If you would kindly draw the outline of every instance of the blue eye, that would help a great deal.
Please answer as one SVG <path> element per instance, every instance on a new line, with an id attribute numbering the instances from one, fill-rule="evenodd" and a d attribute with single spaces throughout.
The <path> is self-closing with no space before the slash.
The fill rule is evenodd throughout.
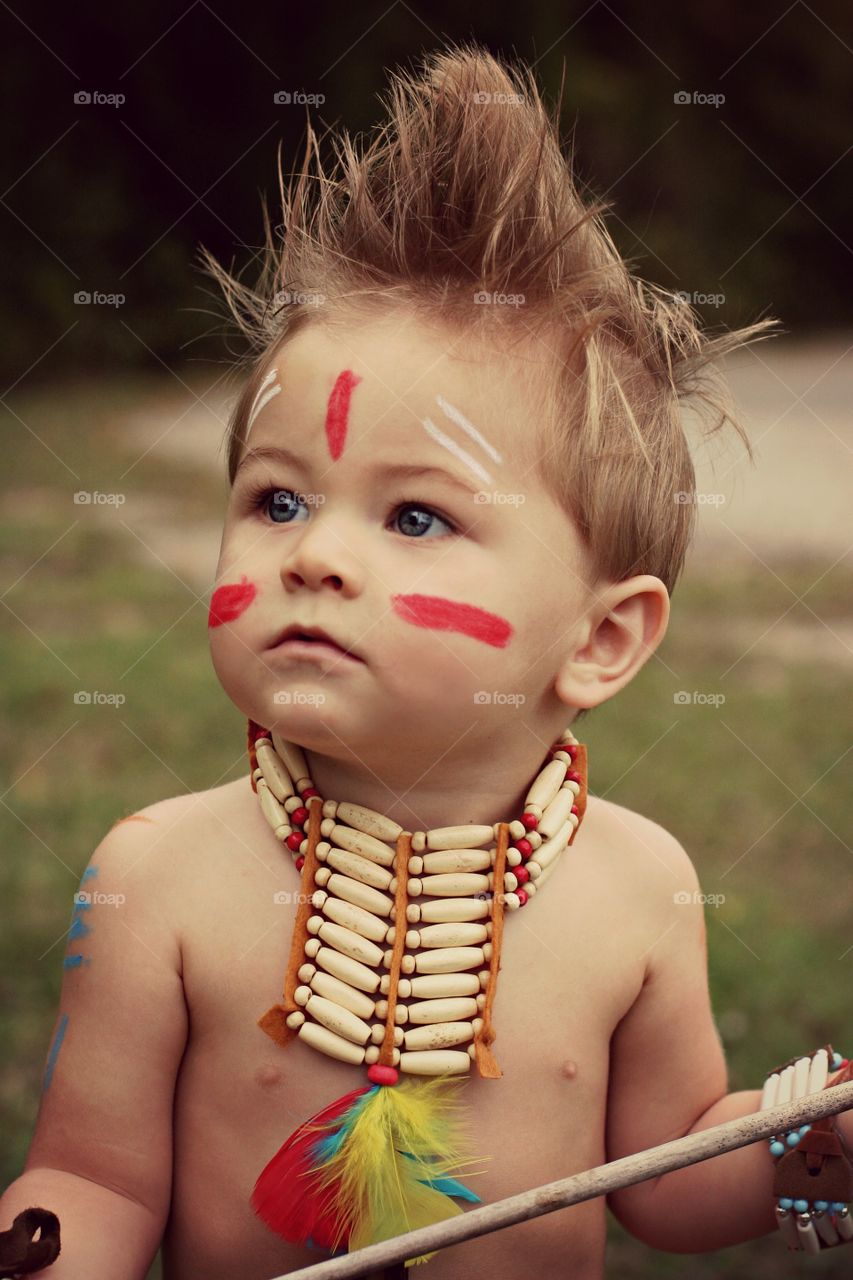
<path id="1" fill-rule="evenodd" d="M 283 524 L 294 523 L 299 509 L 307 509 L 308 505 L 303 497 L 288 489 L 274 489 L 262 486 L 251 491 L 246 495 L 245 501 L 251 509 L 258 510 L 273 523 Z M 431 531 L 436 520 L 451 533 L 457 532 L 456 526 L 440 513 L 416 500 L 400 502 L 394 509 L 392 517 L 397 531 L 408 537 L 422 538 Z M 439 532 L 436 536 L 444 537 L 449 534 Z M 409 513 L 415 513 L 414 519 Z"/>

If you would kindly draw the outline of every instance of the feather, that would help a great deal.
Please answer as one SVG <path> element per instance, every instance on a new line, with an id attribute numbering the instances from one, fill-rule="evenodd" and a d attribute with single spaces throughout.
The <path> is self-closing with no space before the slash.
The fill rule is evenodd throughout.
<path id="1" fill-rule="evenodd" d="M 344 1244 L 351 1251 L 457 1215 L 463 1211 L 450 1197 L 454 1196 L 479 1203 L 481 1199 L 449 1174 L 473 1161 L 463 1157 L 455 1086 L 460 1083 L 440 1076 L 417 1081 L 404 1080 L 393 1086 L 375 1085 L 350 1093 L 305 1122 L 287 1141 L 258 1178 L 251 1205 L 268 1226 L 288 1240 L 334 1250 Z M 407 1266 L 429 1260 L 433 1252 L 407 1261 Z"/>

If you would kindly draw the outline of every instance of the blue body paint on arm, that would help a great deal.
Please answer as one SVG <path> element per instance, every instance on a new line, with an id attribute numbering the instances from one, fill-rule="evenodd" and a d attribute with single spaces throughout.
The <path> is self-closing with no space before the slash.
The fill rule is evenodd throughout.
<path id="1" fill-rule="evenodd" d="M 68 1025 L 69 1015 L 63 1013 L 49 1053 L 45 1071 L 43 1089 L 47 1090 L 51 1082 L 56 1062 Z"/>

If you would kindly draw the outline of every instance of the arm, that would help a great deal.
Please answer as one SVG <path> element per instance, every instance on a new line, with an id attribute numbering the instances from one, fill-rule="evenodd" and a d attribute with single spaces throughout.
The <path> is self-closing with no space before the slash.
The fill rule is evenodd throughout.
<path id="1" fill-rule="evenodd" d="M 704 911 L 695 870 L 680 844 L 658 825 L 644 822 L 644 839 L 657 856 L 649 861 L 654 882 L 653 897 L 658 904 L 657 939 L 648 952 L 645 980 L 636 1001 L 618 1025 L 612 1041 L 607 1121 L 607 1161 L 758 1111 L 761 1089 L 728 1093 L 724 1053 L 712 1015 L 708 987 Z M 651 1247 L 674 1252 L 703 1252 L 730 1246 L 776 1230 L 772 1193 L 773 1163 L 765 1142 L 759 1142 L 611 1194 L 607 1202 L 622 1226 Z M 690 901 L 676 901 L 679 892 Z"/>
<path id="2" fill-rule="evenodd" d="M 172 1110 L 175 1080 L 188 1033 L 177 932 L 169 908 L 175 901 L 169 869 L 174 852 L 164 834 L 164 826 L 156 821 L 123 823 L 110 830 L 95 852 L 79 888 L 93 898 L 89 906 L 75 908 L 66 957 L 81 957 L 80 963 L 64 969 L 59 1015 L 54 1029 L 34 1136 L 22 1174 L 0 1200 L 0 1229 L 6 1229 L 20 1210 L 34 1204 L 53 1211 L 60 1217 L 62 1250 L 56 1262 L 41 1273 L 53 1280 L 142 1280 L 156 1252 L 169 1211 L 172 1167 Z"/>

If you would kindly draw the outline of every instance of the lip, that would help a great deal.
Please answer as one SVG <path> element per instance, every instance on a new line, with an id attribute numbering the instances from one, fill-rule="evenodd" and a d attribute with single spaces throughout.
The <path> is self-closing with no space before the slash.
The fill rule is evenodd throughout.
<path id="1" fill-rule="evenodd" d="M 296 654 L 333 656 L 360 661 L 360 656 L 353 650 L 346 648 L 321 628 L 312 626 L 301 626 L 297 624 L 290 624 L 282 630 L 270 646 L 273 650 Z"/>
<path id="2" fill-rule="evenodd" d="M 306 660 L 313 661 L 323 664 L 345 662 L 357 662 L 361 660 L 355 655 L 328 641 L 288 638 L 273 646 L 273 652 L 298 660 Z"/>

